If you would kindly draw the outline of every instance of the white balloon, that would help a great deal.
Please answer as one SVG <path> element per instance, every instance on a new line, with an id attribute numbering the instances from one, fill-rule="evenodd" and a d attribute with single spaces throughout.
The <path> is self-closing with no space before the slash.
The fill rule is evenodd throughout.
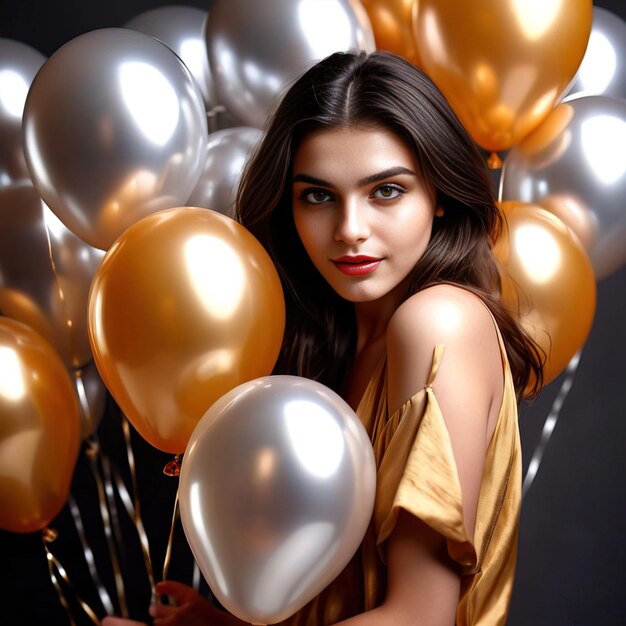
<path id="1" fill-rule="evenodd" d="M 209 135 L 205 165 L 199 181 L 187 202 L 188 206 L 202 207 L 214 210 L 230 217 L 234 217 L 234 205 L 237 191 L 242 171 L 249 156 L 262 137 L 262 132 L 258 129 L 250 127 L 237 127 L 214 132 Z"/>
<path id="2" fill-rule="evenodd" d="M 214 88 L 208 60 L 204 35 L 206 20 L 208 16 L 208 12 L 194 7 L 173 5 L 160 7 L 143 12 L 127 22 L 123 27 L 135 30 L 154 37 L 169 47 L 180 57 L 192 74 L 202 92 L 207 110 L 211 109 L 215 104 Z"/>
<path id="3" fill-rule="evenodd" d="M 28 91 L 37 72 L 47 58 L 33 48 L 21 42 L 8 39 L 0 38 L 0 186 L 6 186 L 20 180 L 31 181 L 25 161 L 22 145 L 22 116 Z"/>
<path id="4" fill-rule="evenodd" d="M 129 29 L 112 28 L 91 31 L 68 42 L 49 58 L 34 79 L 27 98 L 23 117 L 24 147 L 27 164 L 35 187 L 46 203 L 67 228 L 92 246 L 106 250 L 122 232 L 143 217 L 158 211 L 183 205 L 199 179 L 208 137 L 206 113 L 200 90 L 184 63 L 166 46 L 152 37 Z"/>
<path id="5" fill-rule="evenodd" d="M 360 545 L 372 515 L 376 485 L 376 470 L 373 452 L 367 433 L 355 413 L 337 394 L 319 383 L 295 376 L 269 376 L 250 381 L 228 392 L 209 409 L 194 430 L 183 461 L 179 491 L 182 525 L 195 557 L 213 593 L 230 612 L 249 623 L 270 624 L 287 618 L 323 590 L 345 567 Z"/>
<path id="6" fill-rule="evenodd" d="M 262 128 L 268 115 L 276 103 L 279 95 L 288 84 L 318 61 L 334 52 L 358 49 L 373 51 L 375 47 L 373 31 L 365 9 L 359 0 L 266 0 L 255 2 L 248 0 L 216 0 L 212 6 L 206 29 L 207 50 L 216 88 L 218 102 L 226 106 L 230 114 L 244 125 Z"/>

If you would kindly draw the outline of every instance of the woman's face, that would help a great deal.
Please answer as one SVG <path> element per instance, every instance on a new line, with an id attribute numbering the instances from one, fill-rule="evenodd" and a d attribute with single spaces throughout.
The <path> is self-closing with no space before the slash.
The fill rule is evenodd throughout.
<path id="1" fill-rule="evenodd" d="M 316 268 L 339 295 L 352 302 L 372 302 L 387 296 L 398 297 L 405 287 L 405 280 L 424 252 L 430 239 L 434 215 L 434 194 L 424 185 L 416 157 L 407 143 L 397 135 L 381 127 L 347 127 L 314 131 L 302 141 L 294 157 L 292 191 L 294 221 L 303 245 Z"/>

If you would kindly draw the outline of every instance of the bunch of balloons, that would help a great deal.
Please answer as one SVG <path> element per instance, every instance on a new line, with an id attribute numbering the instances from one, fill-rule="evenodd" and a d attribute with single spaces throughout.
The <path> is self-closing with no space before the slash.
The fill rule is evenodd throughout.
<path id="1" fill-rule="evenodd" d="M 245 229 L 230 218 L 241 171 L 262 133 L 260 129 L 286 84 L 316 61 L 336 50 L 374 49 L 374 37 L 365 11 L 357 0 L 331 0 L 324 2 L 275 0 L 263 8 L 240 2 L 216 2 L 211 13 L 183 6 L 164 7 L 138 15 L 123 27 L 92 31 L 71 40 L 48 59 L 22 43 L 0 39 L 0 444 L 0 488 L 7 506 L 0 517 L 0 527 L 17 533 L 45 529 L 66 502 L 81 439 L 92 435 L 104 411 L 105 385 L 141 435 L 151 444 L 174 455 L 184 452 L 201 417 L 227 393 L 246 384 L 273 391 L 265 413 L 251 416 L 266 433 L 293 437 L 273 442 L 287 467 L 289 446 L 296 441 L 291 478 L 299 461 L 301 496 L 312 496 L 319 479 L 305 463 L 320 451 L 303 451 L 298 432 L 311 433 L 311 419 L 327 420 L 337 453 L 324 478 L 344 507 L 298 530 L 299 506 L 291 510 L 294 533 L 309 546 L 309 559 L 300 562 L 299 596 L 274 600 L 273 613 L 294 610 L 344 566 L 358 545 L 372 513 L 375 473 L 365 434 L 354 413 L 328 390 L 305 380 L 255 382 L 272 372 L 282 340 L 285 312 L 279 277 L 264 249 Z M 266 552 L 267 566 L 280 567 L 275 554 L 280 546 Z M 265 31 L 278 29 L 291 37 L 266 37 Z M 322 568 L 319 559 L 325 551 L 329 560 Z M 237 419 L 222 420 L 229 430 Z M 283 553 L 290 540 L 283 536 Z"/>
<path id="2" fill-rule="evenodd" d="M 546 382 L 557 376 L 586 339 L 593 320 L 596 282 L 625 264 L 626 123 L 626 25 L 617 17 L 585 0 L 526 2 L 518 0 L 286 0 L 214 0 L 210 12 L 172 5 L 140 14 L 120 28 L 95 30 L 70 41 L 47 59 L 27 45 L 0 39 L 0 315 L 0 489 L 12 505 L 0 517 L 1 528 L 25 533 L 46 526 L 65 502 L 81 436 L 90 436 L 102 414 L 105 385 L 141 435 L 153 445 L 174 455 L 187 451 L 181 478 L 181 505 L 184 528 L 205 575 L 225 605 L 248 621 L 282 620 L 314 595 L 343 567 L 359 543 L 370 516 L 374 477 L 368 443 L 355 415 L 326 388 L 294 377 L 270 377 L 282 340 L 285 310 L 277 272 L 259 243 L 231 218 L 241 169 L 261 137 L 265 121 L 289 83 L 316 61 L 337 50 L 384 48 L 402 55 L 424 70 L 440 88 L 476 142 L 487 151 L 507 151 L 501 177 L 500 198 L 507 225 L 494 249 L 502 267 L 502 300 L 547 353 Z M 312 433 L 324 427 L 333 450 L 319 448 Z M 246 519 L 238 519 L 236 501 L 245 492 Z M 304 496 L 288 505 L 280 496 L 283 491 Z M 325 501 L 312 511 L 321 483 Z M 213 514 L 218 499 L 221 519 Z"/>

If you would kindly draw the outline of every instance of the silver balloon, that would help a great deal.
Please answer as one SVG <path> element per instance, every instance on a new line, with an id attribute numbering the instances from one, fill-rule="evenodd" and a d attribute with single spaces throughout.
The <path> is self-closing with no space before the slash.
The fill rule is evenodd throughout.
<path id="1" fill-rule="evenodd" d="M 69 374 L 73 376 L 80 409 L 81 433 L 81 439 L 85 439 L 94 433 L 98 426 L 104 413 L 107 393 L 106 388 L 93 361 L 91 361 L 83 367 Z"/>
<path id="2" fill-rule="evenodd" d="M 22 145 L 22 116 L 28 91 L 37 72 L 47 58 L 33 48 L 23 43 L 9 39 L 0 38 L 0 187 L 22 179 L 31 180 L 25 161 Z"/>
<path id="3" fill-rule="evenodd" d="M 374 50 L 375 46 L 372 28 L 364 8 L 359 0 L 265 0 L 261 2 L 246 0 L 216 0 L 212 5 L 206 29 L 207 49 L 215 83 L 218 101 L 237 119 L 244 125 L 262 128 L 281 91 L 292 81 L 317 61 L 334 52 L 352 49 Z"/>
<path id="4" fill-rule="evenodd" d="M 43 202 L 30 183 L 23 182 L 0 188 L 0 313 L 29 325 L 54 347 L 68 367 L 78 368 L 92 359 L 87 332 L 87 302 L 92 279 L 104 255 L 102 251 L 94 248 L 83 242 L 65 227 Z"/>
<path id="5" fill-rule="evenodd" d="M 538 204 L 556 214 L 578 237 L 588 252 L 597 279 L 604 278 L 626 263 L 626 128 L 626 102 L 603 96 L 590 96 L 575 99 L 557 106 L 540 126 L 520 144 L 512 149 L 506 157 L 501 178 L 500 198 Z"/>
<path id="6" fill-rule="evenodd" d="M 194 555 L 215 596 L 232 613 L 247 622 L 269 624 L 286 619 L 316 595 L 342 571 L 359 546 L 371 518 L 375 494 L 376 468 L 370 441 L 356 414 L 336 393 L 316 382 L 295 376 L 269 376 L 243 384 L 220 398 L 206 413 L 193 432 L 183 461 L 179 490 L 182 525 Z"/>
<path id="7" fill-rule="evenodd" d="M 199 182 L 186 203 L 190 206 L 203 207 L 211 209 L 233 218 L 234 214 L 234 204 L 241 174 L 244 166 L 249 156 L 262 137 L 262 132 L 258 129 L 250 127 L 236 127 L 215 132 L 209 136 L 205 166 Z"/>
<path id="8" fill-rule="evenodd" d="M 132 29 L 154 37 L 165 44 L 181 58 L 198 84 L 203 94 L 206 109 L 211 110 L 216 103 L 214 93 L 213 81 L 209 66 L 204 35 L 206 19 L 208 15 L 207 11 L 192 7 L 171 5 L 157 8 L 143 12 L 126 23 L 125 28 Z"/>
<path id="9" fill-rule="evenodd" d="M 614 13 L 596 6 L 593 9 L 593 18 L 592 27 L 586 52 L 572 83 L 566 92 L 564 100 L 582 96 L 601 95 L 626 99 L 626 22 Z"/>
<path id="10" fill-rule="evenodd" d="M 78 37 L 60 48 L 43 66 L 33 82 L 27 98 L 23 118 L 25 155 L 34 185 L 48 205 L 68 228 L 92 246 L 107 249 L 124 230 L 144 216 L 164 209 L 183 205 L 201 175 L 208 134 L 206 113 L 200 90 L 184 63 L 169 48 L 152 37 L 127 29 L 101 29 Z"/>

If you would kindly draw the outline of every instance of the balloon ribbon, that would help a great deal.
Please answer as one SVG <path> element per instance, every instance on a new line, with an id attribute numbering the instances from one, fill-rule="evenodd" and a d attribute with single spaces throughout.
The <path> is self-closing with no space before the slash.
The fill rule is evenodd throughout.
<path id="1" fill-rule="evenodd" d="M 540 467 L 544 453 L 560 416 L 562 407 L 572 387 L 575 375 L 580 361 L 581 351 L 579 350 L 570 361 L 566 369 L 566 375 L 548 416 L 545 420 L 540 440 L 534 451 L 522 484 L 522 498 L 526 495 L 533 483 Z"/>
<path id="2" fill-rule="evenodd" d="M 83 610 L 96 626 L 100 626 L 100 621 L 89 605 L 81 599 L 75 591 L 67 574 L 65 569 L 55 556 L 49 551 L 48 544 L 56 540 L 57 532 L 49 528 L 42 529 L 42 538 L 47 560 L 49 572 L 52 583 L 56 590 L 60 601 L 67 613 L 71 626 L 75 626 L 76 624 L 71 614 L 70 608 L 60 583 L 56 575 L 57 573 L 63 580 L 72 592 L 74 596 Z"/>

